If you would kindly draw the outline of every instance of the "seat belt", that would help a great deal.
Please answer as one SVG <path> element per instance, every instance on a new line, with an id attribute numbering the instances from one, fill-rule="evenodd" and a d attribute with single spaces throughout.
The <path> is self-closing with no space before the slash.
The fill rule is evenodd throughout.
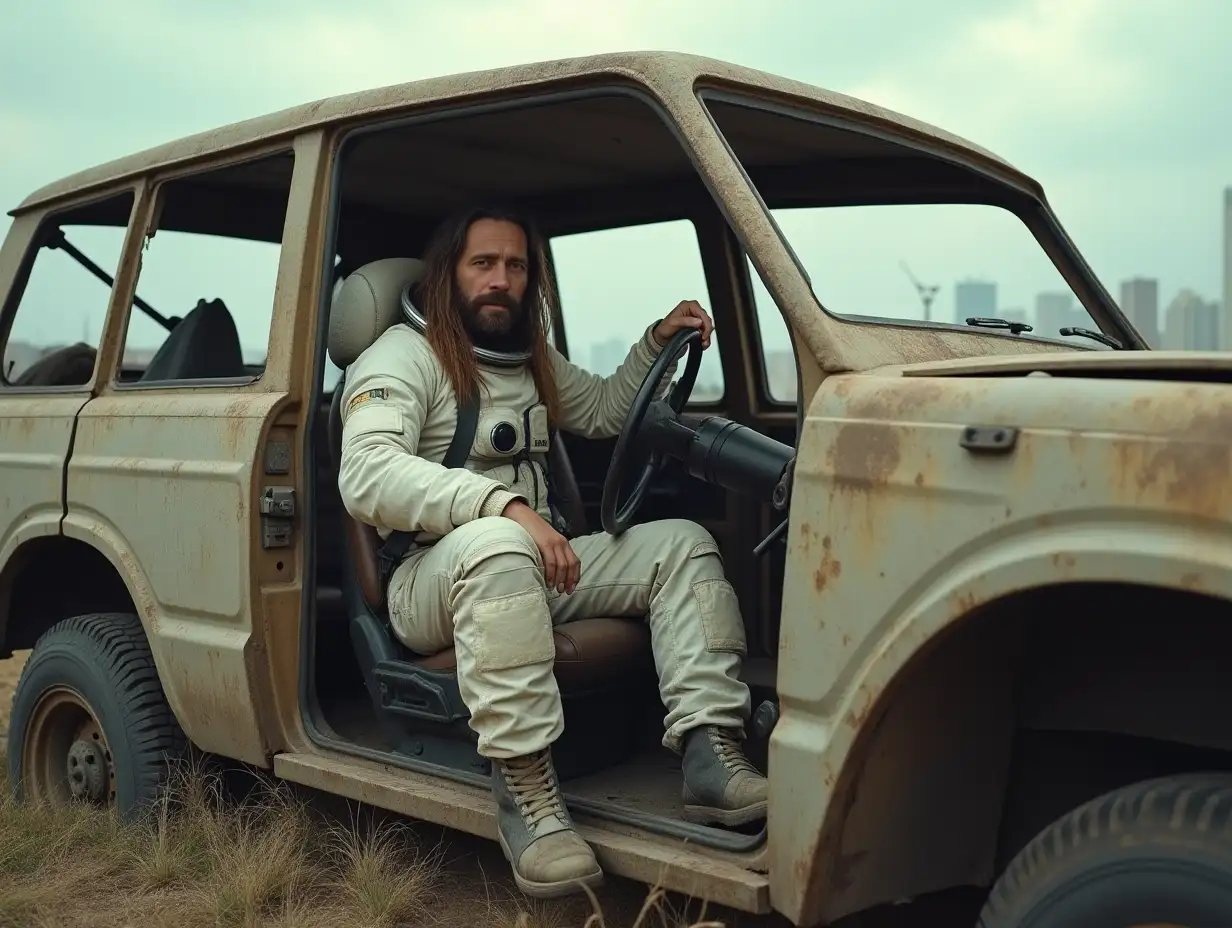
<path id="1" fill-rule="evenodd" d="M 543 464 L 547 486 L 547 499 L 549 511 L 555 524 L 553 527 L 564 537 L 571 540 L 574 536 L 574 528 L 564 514 L 560 507 L 560 496 L 559 489 L 553 476 L 550 460 L 545 457 Z M 554 445 L 559 439 L 559 431 L 552 426 L 549 430 L 550 442 Z"/>
<path id="2" fill-rule="evenodd" d="M 444 467 L 453 469 L 464 466 L 472 447 L 477 429 L 479 410 L 478 396 L 476 395 L 459 406 L 454 435 L 442 463 Z M 390 533 L 378 553 L 378 573 L 381 590 L 386 590 L 391 575 L 407 554 L 414 542 L 415 532 L 396 531 Z"/>

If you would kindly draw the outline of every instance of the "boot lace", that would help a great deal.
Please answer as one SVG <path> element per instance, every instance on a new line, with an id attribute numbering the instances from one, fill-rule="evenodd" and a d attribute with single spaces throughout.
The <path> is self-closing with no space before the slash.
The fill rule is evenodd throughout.
<path id="1" fill-rule="evenodd" d="M 507 762 L 505 766 L 505 778 L 516 801 L 521 808 L 528 825 L 532 827 L 545 818 L 563 812 L 549 753 L 543 752 L 526 760 Z"/>
<path id="2" fill-rule="evenodd" d="M 744 772 L 759 776 L 761 772 L 745 757 L 740 743 L 733 731 L 721 727 L 711 728 L 711 742 L 717 755 L 726 768 L 736 773 Z"/>

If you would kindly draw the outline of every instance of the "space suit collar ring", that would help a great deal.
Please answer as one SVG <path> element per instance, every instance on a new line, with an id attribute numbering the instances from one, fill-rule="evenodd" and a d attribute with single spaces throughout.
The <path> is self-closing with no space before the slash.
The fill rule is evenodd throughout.
<path id="1" fill-rule="evenodd" d="M 530 349 L 513 352 L 501 352 L 473 346 L 473 351 L 477 360 L 481 362 L 503 367 L 514 367 L 528 362 L 532 356 Z M 402 291 L 400 301 L 403 318 L 412 328 L 421 333 L 426 332 L 426 319 L 414 304 L 410 296 L 412 285 L 408 284 Z"/>

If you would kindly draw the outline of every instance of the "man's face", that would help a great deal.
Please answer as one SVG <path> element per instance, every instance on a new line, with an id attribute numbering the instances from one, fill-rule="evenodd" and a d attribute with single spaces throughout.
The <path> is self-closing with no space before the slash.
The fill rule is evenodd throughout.
<path id="1" fill-rule="evenodd" d="M 469 227 L 466 243 L 456 269 L 456 279 L 463 321 L 472 338 L 478 343 L 500 342 L 518 329 L 525 311 L 522 302 L 528 283 L 528 250 L 526 237 L 519 225 L 508 221 L 484 218 L 476 221 Z"/>

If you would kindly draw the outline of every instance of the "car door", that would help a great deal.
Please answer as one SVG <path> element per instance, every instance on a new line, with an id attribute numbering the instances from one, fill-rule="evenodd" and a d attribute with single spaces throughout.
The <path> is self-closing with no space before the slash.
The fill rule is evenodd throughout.
<path id="1" fill-rule="evenodd" d="M 122 340 L 122 363 L 81 412 L 67 476 L 66 534 L 96 540 L 130 577 L 169 702 L 190 738 L 200 749 L 260 765 L 276 745 L 259 709 L 268 693 L 262 586 L 271 583 L 295 598 L 298 557 L 294 518 L 262 514 L 260 497 L 267 489 L 282 501 L 293 501 L 293 439 L 271 427 L 288 398 L 293 319 L 299 263 L 282 249 L 293 185 L 301 168 L 294 150 L 286 147 L 155 178 L 135 290 L 141 301 L 116 323 Z"/>

